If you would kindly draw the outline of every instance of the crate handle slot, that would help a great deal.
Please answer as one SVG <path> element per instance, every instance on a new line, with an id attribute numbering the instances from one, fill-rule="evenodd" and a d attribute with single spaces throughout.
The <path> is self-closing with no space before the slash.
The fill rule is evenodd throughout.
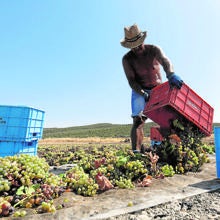
<path id="1" fill-rule="evenodd" d="M 160 102 L 156 102 L 158 103 L 154 103 L 152 106 L 158 105 Z"/>

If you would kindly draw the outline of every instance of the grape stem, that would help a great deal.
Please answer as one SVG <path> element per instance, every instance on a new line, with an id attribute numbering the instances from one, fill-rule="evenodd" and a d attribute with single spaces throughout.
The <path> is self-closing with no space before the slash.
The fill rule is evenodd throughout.
<path id="1" fill-rule="evenodd" d="M 24 198 L 15 204 L 14 205 L 13 207 L 15 208 L 17 206 L 22 203 L 27 199 L 29 199 L 35 196 L 43 196 L 43 193 L 38 193 L 40 194 L 36 194 L 30 195 Z"/>

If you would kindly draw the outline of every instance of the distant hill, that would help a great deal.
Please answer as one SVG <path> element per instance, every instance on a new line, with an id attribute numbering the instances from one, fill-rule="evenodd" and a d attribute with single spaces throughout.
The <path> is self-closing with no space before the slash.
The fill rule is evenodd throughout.
<path id="1" fill-rule="evenodd" d="M 97 137 L 103 137 L 105 138 L 110 137 L 114 138 L 119 137 L 126 137 L 124 138 L 130 137 L 130 132 L 132 124 L 118 124 L 102 123 L 98 123 L 100 124 L 95 124 L 83 126 L 79 126 L 63 128 L 44 128 L 43 134 L 43 138 L 76 138 Z M 148 136 L 150 135 L 150 127 L 156 125 L 154 122 L 147 122 L 149 123 L 145 123 L 145 135 Z M 220 123 L 214 123 L 213 126 L 220 126 Z"/>
<path id="2" fill-rule="evenodd" d="M 63 128 L 44 128 L 43 134 L 43 138 L 76 138 L 97 137 L 110 137 L 114 138 L 119 137 L 125 137 L 125 138 L 130 136 L 130 132 L 132 125 L 133 124 L 118 124 L 102 123 L 98 123 L 100 124 L 95 124 L 83 126 L 79 126 Z M 151 122 L 147 123 L 145 123 L 145 134 L 149 134 L 151 126 L 156 125 L 155 123 Z"/>

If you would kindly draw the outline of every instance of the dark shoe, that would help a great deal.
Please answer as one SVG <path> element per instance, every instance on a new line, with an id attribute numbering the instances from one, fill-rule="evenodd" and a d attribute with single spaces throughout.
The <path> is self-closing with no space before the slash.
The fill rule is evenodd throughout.
<path id="1" fill-rule="evenodd" d="M 139 158 L 142 157 L 146 157 L 148 155 L 146 155 L 140 151 L 138 150 L 133 150 L 134 155 Z"/>
<path id="2" fill-rule="evenodd" d="M 133 150 L 133 153 L 136 154 L 140 154 L 140 151 L 138 150 Z"/>

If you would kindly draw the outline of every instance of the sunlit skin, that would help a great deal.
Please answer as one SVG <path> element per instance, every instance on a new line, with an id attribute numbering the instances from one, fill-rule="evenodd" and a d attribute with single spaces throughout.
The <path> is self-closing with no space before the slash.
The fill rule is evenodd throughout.
<path id="1" fill-rule="evenodd" d="M 144 43 L 142 43 L 142 44 L 136 47 L 131 49 L 136 55 L 142 55 L 144 51 Z"/>
<path id="2" fill-rule="evenodd" d="M 142 120 L 142 122 L 138 127 L 136 130 L 136 149 L 140 151 L 141 149 L 142 142 L 144 137 L 144 133 L 143 129 L 145 121 L 146 120 Z M 141 56 L 143 54 L 144 50 L 144 43 L 142 43 L 142 44 L 136 47 L 131 49 L 137 56 Z"/>

